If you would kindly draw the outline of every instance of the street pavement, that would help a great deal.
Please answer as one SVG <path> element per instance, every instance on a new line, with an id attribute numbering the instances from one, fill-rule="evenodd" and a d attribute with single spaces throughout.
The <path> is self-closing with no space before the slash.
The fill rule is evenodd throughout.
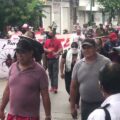
<path id="1" fill-rule="evenodd" d="M 52 120 L 73 120 L 70 113 L 70 104 L 68 98 L 69 100 L 69 97 L 66 91 L 65 92 L 65 87 L 64 80 L 63 80 L 59 78 L 59 85 L 58 92 L 57 94 L 51 93 L 50 94 L 51 103 L 52 115 Z M 4 89 L 6 84 L 6 80 L 0 80 L 0 99 L 1 99 L 3 92 Z M 44 120 L 45 116 L 45 115 L 42 103 L 42 98 L 41 100 L 40 115 L 40 119 L 43 120 Z M 78 110 L 79 115 L 77 120 L 80 120 L 80 111 Z M 6 109 L 6 111 L 9 111 L 9 104 Z"/>

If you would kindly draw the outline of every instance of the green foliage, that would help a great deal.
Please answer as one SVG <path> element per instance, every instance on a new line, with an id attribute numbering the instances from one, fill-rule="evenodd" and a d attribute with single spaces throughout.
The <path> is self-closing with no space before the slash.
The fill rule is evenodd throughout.
<path id="1" fill-rule="evenodd" d="M 97 0 L 105 9 L 104 10 L 105 12 L 109 12 L 110 16 L 110 20 L 108 21 L 111 21 L 112 17 L 113 19 L 116 13 L 119 14 L 118 10 L 119 12 L 120 10 L 120 0 Z"/>
<path id="2" fill-rule="evenodd" d="M 119 9 L 120 7 L 120 0 L 98 0 L 99 3 L 105 7 L 105 9 L 109 10 L 109 9 L 113 8 L 111 9 Z"/>
<path id="3" fill-rule="evenodd" d="M 4 26 L 11 25 L 19 25 L 19 26 L 25 23 L 28 23 L 32 25 L 37 27 L 40 24 L 36 22 L 40 21 L 38 20 L 40 17 L 44 17 L 43 13 L 42 15 L 43 2 L 42 2 L 39 0 L 0 0 L 0 28 L 1 30 L 6 27 Z"/>

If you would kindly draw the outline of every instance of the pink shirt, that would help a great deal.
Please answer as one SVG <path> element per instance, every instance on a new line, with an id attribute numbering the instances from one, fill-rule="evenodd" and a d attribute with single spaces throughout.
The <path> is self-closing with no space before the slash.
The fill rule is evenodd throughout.
<path id="1" fill-rule="evenodd" d="M 38 63 L 34 62 L 33 63 L 33 67 L 26 70 L 22 71 L 19 70 L 17 62 L 12 64 L 9 75 L 9 82 L 10 94 L 9 98 L 10 104 L 10 114 L 15 115 L 25 116 L 30 117 L 37 117 L 39 116 L 40 98 L 40 90 L 48 88 L 48 79 L 47 75 L 45 71 Z"/>

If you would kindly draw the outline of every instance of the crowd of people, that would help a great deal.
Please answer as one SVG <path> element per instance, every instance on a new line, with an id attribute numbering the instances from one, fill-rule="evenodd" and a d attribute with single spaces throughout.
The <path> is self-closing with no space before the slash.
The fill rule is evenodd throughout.
<path id="1" fill-rule="evenodd" d="M 8 35 L 9 38 L 17 36 L 19 37 L 19 41 L 16 46 L 15 51 L 14 59 L 11 64 L 7 83 L 0 106 L 0 118 L 3 120 L 5 116 L 4 110 L 9 100 L 10 104 L 10 110 L 6 120 L 40 120 L 39 112 L 40 100 L 40 96 L 42 96 L 45 113 L 45 120 L 52 120 L 51 111 L 51 105 L 50 101 L 49 92 L 56 94 L 59 94 L 58 87 L 58 74 L 60 71 L 60 77 L 65 80 L 65 87 L 69 97 L 71 112 L 73 119 L 77 119 L 77 110 L 80 109 L 81 111 L 81 120 L 120 120 L 119 108 L 120 104 L 120 89 L 119 85 L 120 81 L 120 42 L 120 32 L 111 26 L 113 25 L 111 24 L 104 27 L 101 23 L 98 27 L 95 25 L 89 27 L 85 24 L 82 29 L 80 26 L 76 26 L 73 34 L 70 39 L 70 48 L 64 51 L 61 43 L 56 37 L 56 25 L 53 30 L 51 26 L 49 31 L 45 32 L 43 28 L 39 29 L 40 34 L 45 35 L 43 43 L 38 42 L 35 37 L 35 32 L 32 31 L 28 24 L 24 24 L 21 31 L 14 29 L 13 31 L 9 30 Z M 46 70 L 48 70 L 48 74 L 47 76 Z M 65 34 L 69 32 L 67 31 Z"/>

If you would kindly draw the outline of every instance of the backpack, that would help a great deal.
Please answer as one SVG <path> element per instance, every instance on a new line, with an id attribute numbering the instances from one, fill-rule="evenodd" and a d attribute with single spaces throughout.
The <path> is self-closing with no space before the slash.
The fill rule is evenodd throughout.
<path id="1" fill-rule="evenodd" d="M 103 109 L 105 113 L 105 120 L 111 120 L 111 117 L 109 112 L 106 108 L 111 105 L 109 104 L 105 105 L 104 107 L 100 107 L 100 109 Z"/>
<path id="2" fill-rule="evenodd" d="M 34 57 L 37 62 L 40 62 L 42 58 L 42 54 L 44 53 L 43 45 L 37 41 L 35 40 L 29 40 L 29 42 L 33 45 L 34 51 Z"/>

